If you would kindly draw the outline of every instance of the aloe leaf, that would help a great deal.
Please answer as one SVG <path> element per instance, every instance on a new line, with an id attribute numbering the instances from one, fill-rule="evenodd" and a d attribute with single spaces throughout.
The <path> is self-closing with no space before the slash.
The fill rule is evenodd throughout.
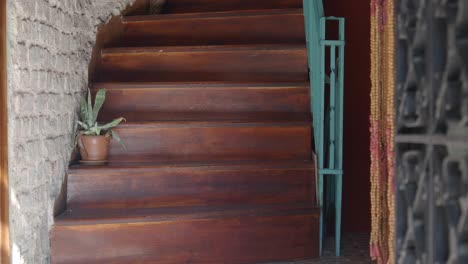
<path id="1" fill-rule="evenodd" d="M 90 128 L 89 130 L 83 131 L 81 132 L 85 135 L 95 136 L 99 136 L 99 134 L 97 134 L 97 132 L 95 128 Z"/>
<path id="2" fill-rule="evenodd" d="M 76 147 L 77 143 L 78 135 L 81 133 L 78 131 L 76 132 L 71 135 L 71 139 L 70 146 L 72 149 Z"/>
<path id="3" fill-rule="evenodd" d="M 95 101 L 93 110 L 92 121 L 93 123 L 97 121 L 97 118 L 100 110 L 104 103 L 106 96 L 106 91 L 105 89 L 101 89 L 96 93 L 95 97 Z"/>
<path id="4" fill-rule="evenodd" d="M 99 123 L 95 123 L 95 127 L 94 125 L 93 130 L 95 131 L 96 135 L 100 135 L 101 133 L 101 129 L 99 125 L 97 124 Z"/>
<path id="5" fill-rule="evenodd" d="M 104 130 L 108 130 L 112 128 L 117 126 L 118 125 L 122 122 L 126 120 L 125 119 L 121 117 L 116 119 L 111 122 L 104 125 L 100 126 L 100 129 Z"/>
<path id="6" fill-rule="evenodd" d="M 88 124 L 90 127 L 93 126 L 94 122 L 92 120 L 94 119 L 92 118 L 93 112 L 92 101 L 90 89 L 88 89 L 88 96 L 87 105 L 88 103 L 87 112 L 87 118 L 86 120 Z"/>
<path id="7" fill-rule="evenodd" d="M 85 97 L 82 94 L 80 103 L 81 105 L 80 114 L 80 118 L 82 122 L 86 122 L 87 117 L 88 115 L 87 110 L 87 106 Z"/>
<path id="8" fill-rule="evenodd" d="M 77 121 L 77 122 L 84 130 L 88 130 L 89 128 L 89 126 L 87 124 L 80 121 Z"/>
<path id="9" fill-rule="evenodd" d="M 96 135 L 96 136 L 100 135 L 100 132 L 101 130 L 97 123 L 95 123 L 94 126 L 90 127 L 89 129 L 85 131 L 85 133 L 88 132 L 88 135 Z"/>
<path id="10" fill-rule="evenodd" d="M 117 142 L 121 144 L 122 148 L 126 151 L 127 149 L 126 145 L 123 142 L 120 137 L 115 131 L 111 130 L 112 136 L 112 138 L 116 140 Z"/>

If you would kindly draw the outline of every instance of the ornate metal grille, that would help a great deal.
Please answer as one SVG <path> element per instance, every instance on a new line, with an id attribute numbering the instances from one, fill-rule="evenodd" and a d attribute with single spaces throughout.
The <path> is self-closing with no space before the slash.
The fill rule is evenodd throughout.
<path id="1" fill-rule="evenodd" d="M 468 0 L 400 0 L 397 6 L 398 26 L 397 30 L 398 52 L 397 58 L 398 64 L 396 102 L 397 115 L 396 158 L 397 223 L 396 230 L 397 263 L 419 263 L 423 264 L 440 263 L 468 263 Z"/>

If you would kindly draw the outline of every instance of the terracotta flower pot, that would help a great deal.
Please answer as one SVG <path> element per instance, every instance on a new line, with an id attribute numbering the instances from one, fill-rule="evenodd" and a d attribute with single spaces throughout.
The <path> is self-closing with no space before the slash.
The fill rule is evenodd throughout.
<path id="1" fill-rule="evenodd" d="M 109 148 L 109 144 L 112 137 L 106 136 L 95 136 L 81 135 L 78 141 L 80 152 L 83 161 L 107 161 Z"/>

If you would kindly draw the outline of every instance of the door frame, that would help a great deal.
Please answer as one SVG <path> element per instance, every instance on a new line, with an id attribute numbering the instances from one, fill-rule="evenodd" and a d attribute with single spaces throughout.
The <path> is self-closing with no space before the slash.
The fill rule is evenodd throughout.
<path id="1" fill-rule="evenodd" d="M 7 68 L 7 56 L 6 47 L 7 43 L 6 34 L 6 0 L 0 0 L 0 264 L 6 264 L 10 263 L 10 257 L 9 224 L 9 202 L 8 179 L 8 146 L 7 123 Z"/>

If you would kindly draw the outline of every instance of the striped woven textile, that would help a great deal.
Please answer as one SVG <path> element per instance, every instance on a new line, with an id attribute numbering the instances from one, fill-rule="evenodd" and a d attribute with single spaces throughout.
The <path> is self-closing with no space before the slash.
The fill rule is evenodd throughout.
<path id="1" fill-rule="evenodd" d="M 395 229 L 395 202 L 394 169 L 394 134 L 395 120 L 394 110 L 395 72 L 395 13 L 394 8 L 395 0 L 371 0 L 371 7 L 371 114 L 370 118 L 371 150 L 371 215 L 372 219 L 370 245 L 371 258 L 379 263 L 395 263 L 394 235 Z"/>

